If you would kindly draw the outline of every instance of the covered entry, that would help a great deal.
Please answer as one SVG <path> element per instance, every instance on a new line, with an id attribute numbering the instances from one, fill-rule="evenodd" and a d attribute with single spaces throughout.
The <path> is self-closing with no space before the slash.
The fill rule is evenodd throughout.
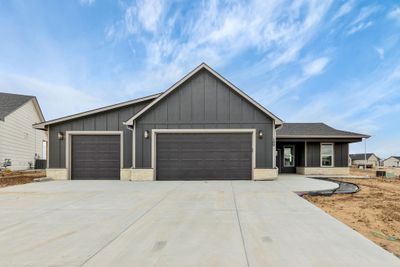
<path id="1" fill-rule="evenodd" d="M 120 135 L 71 135 L 71 179 L 76 180 L 120 180 L 121 156 L 121 139 Z"/>
<path id="2" fill-rule="evenodd" d="M 160 133 L 156 135 L 156 146 L 155 153 L 156 161 L 155 163 L 157 180 L 250 180 L 252 177 L 252 133 Z"/>

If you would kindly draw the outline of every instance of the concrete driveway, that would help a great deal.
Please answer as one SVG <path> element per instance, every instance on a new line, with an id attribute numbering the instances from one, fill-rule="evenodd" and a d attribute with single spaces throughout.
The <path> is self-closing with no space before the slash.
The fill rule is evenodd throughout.
<path id="1" fill-rule="evenodd" d="M 304 183 L 283 178 L 272 182 L 235 181 L 195 182 L 138 182 L 106 181 L 75 181 L 35 183 L 0 189 L 0 266 L 180 266 L 390 266 L 400 266 L 400 260 L 290 191 L 315 187 L 322 189 L 333 184 L 304 179 Z"/>

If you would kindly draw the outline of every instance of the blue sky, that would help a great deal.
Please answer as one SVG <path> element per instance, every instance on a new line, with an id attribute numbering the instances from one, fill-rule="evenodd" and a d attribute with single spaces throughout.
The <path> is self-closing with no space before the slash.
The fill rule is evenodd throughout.
<path id="1" fill-rule="evenodd" d="M 324 122 L 337 128 L 373 135 L 367 142 L 368 149 L 383 157 L 400 153 L 400 3 L 396 1 L 264 1 L 157 1 L 72 0 L 64 1 L 0 1 L 0 91 L 36 95 L 48 120 L 54 118 L 163 91 L 201 62 L 205 62 L 286 122 Z M 363 144 L 353 144 L 350 152 L 363 152 Z"/>

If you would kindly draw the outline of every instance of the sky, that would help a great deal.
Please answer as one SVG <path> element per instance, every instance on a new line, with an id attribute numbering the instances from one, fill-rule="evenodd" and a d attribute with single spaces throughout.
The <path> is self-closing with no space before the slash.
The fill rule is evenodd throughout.
<path id="1" fill-rule="evenodd" d="M 163 1 L 157 0 L 135 1 L 112 0 L 0 1 L 0 92 L 36 95 L 47 120 L 164 91 L 175 82 L 202 62 L 206 63 L 268 109 L 286 122 L 324 122 L 335 128 L 372 135 L 367 141 L 367 150 L 383 157 L 400 154 L 400 1 L 319 1 L 281 1 L 277 0 L 221 1 L 208 0 L 198 1 Z M 364 152 L 364 143 L 350 145 L 351 153 Z"/>

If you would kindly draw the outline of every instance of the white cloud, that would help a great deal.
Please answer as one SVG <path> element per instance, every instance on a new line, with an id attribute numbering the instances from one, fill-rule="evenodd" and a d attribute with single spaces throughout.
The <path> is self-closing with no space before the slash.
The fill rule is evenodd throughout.
<path id="1" fill-rule="evenodd" d="M 354 1 L 347 1 L 347 2 L 340 6 L 340 7 L 337 12 L 333 17 L 332 20 L 335 20 L 339 18 L 344 16 L 352 11 L 354 7 Z"/>
<path id="2" fill-rule="evenodd" d="M 126 7 L 123 22 L 129 39 L 142 46 L 145 52 L 146 63 L 142 72 L 136 74 L 140 79 L 141 88 L 154 88 L 154 76 L 161 78 L 156 83 L 166 84 L 178 78 L 185 71 L 204 61 L 216 68 L 228 65 L 231 59 L 247 50 L 255 50 L 260 54 L 259 63 L 263 71 L 272 70 L 298 60 L 301 51 L 317 33 L 322 21 L 330 6 L 331 1 L 274 1 L 270 2 L 253 0 L 245 3 L 235 1 L 221 3 L 217 1 L 211 1 L 198 2 L 198 6 L 188 13 L 180 9 L 178 5 L 161 4 L 157 1 L 153 2 L 139 2 Z M 106 35 L 110 37 L 119 30 L 112 28 L 107 28 Z M 139 88 L 135 78 L 135 83 L 127 86 L 129 91 Z M 165 73 L 165 69 L 176 70 L 171 73 Z"/>
<path id="3" fill-rule="evenodd" d="M 400 7 L 394 7 L 394 8 L 390 10 L 387 16 L 388 16 L 388 18 L 395 20 L 400 21 Z"/>
<path id="4" fill-rule="evenodd" d="M 351 35 L 358 32 L 362 31 L 370 27 L 374 24 L 372 20 L 369 19 L 372 15 L 379 11 L 379 7 L 372 5 L 371 6 L 367 6 L 361 9 L 361 10 L 356 18 L 349 24 L 349 28 L 347 32 L 347 35 Z"/>
<path id="5" fill-rule="evenodd" d="M 384 49 L 380 47 L 376 47 L 375 50 L 378 54 L 380 59 L 384 59 L 385 54 L 385 50 Z"/>
<path id="6" fill-rule="evenodd" d="M 95 2 L 95 0 L 79 0 L 79 3 L 83 6 L 92 6 Z"/>
<path id="7" fill-rule="evenodd" d="M 306 64 L 303 68 L 304 73 L 308 76 L 312 76 L 317 75 L 323 72 L 326 66 L 329 62 L 329 59 L 326 57 L 322 57 L 317 59 L 316 59 Z"/>
<path id="8" fill-rule="evenodd" d="M 373 6 L 367 6 L 361 9 L 361 10 L 358 15 L 351 23 L 351 25 L 355 25 L 361 22 L 362 22 L 367 19 L 372 15 L 378 11 L 380 9 L 376 6 L 372 5 Z"/>
<path id="9" fill-rule="evenodd" d="M 164 1 L 158 0 L 142 0 L 135 3 L 128 7 L 125 13 L 125 19 L 127 30 L 131 33 L 135 33 L 141 29 L 150 32 L 154 32 L 158 29 L 160 20 L 164 10 Z"/>
<path id="10" fill-rule="evenodd" d="M 354 81 L 345 80 L 337 85 L 336 90 L 323 90 L 312 96 L 305 106 L 301 108 L 296 107 L 296 112 L 289 112 L 288 120 L 293 121 L 323 121 L 336 127 L 364 133 L 371 134 L 384 130 L 387 125 L 393 123 L 392 114 L 398 114 L 396 110 L 400 110 L 400 105 L 396 101 L 400 95 L 399 87 L 400 79 L 400 68 L 398 67 L 398 61 L 395 61 L 383 67 L 380 66 L 375 72 L 368 73 L 366 77 L 361 77 Z"/>
<path id="11" fill-rule="evenodd" d="M 371 21 L 367 21 L 369 22 L 362 22 L 350 28 L 347 33 L 349 35 L 351 35 L 358 32 L 366 29 L 373 25 L 373 22 Z"/>
<path id="12" fill-rule="evenodd" d="M 4 73 L 0 73 L 0 91 L 21 94 L 21 93 L 36 96 L 46 117 L 46 120 L 72 114 L 94 108 L 104 106 L 105 104 L 101 97 L 95 97 L 95 91 L 93 95 L 86 93 L 82 90 L 70 86 L 50 83 L 26 76 Z"/>

